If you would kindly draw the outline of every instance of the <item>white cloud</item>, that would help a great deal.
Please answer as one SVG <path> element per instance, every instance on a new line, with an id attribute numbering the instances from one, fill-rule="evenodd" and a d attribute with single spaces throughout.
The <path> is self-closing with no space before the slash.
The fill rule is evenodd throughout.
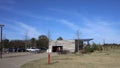
<path id="1" fill-rule="evenodd" d="M 22 10 L 23 11 L 19 10 L 18 10 L 8 7 L 10 6 L 0 6 L 0 9 L 13 13 L 21 16 L 24 16 L 36 19 L 41 20 L 53 20 L 53 18 L 47 16 L 43 16 L 36 14 L 32 13 L 34 12 Z"/>
<path id="2" fill-rule="evenodd" d="M 10 23 L 6 23 L 5 26 L 6 29 L 5 32 L 9 39 L 25 39 L 26 32 L 27 34 L 28 32 L 28 38 L 29 38 L 33 37 L 38 38 L 38 37 L 40 34 L 40 32 L 34 27 L 30 25 L 26 24 L 22 22 L 11 20 L 6 19 L 6 21 L 10 22 Z M 12 22 L 13 23 L 11 23 L 11 22 Z"/>
<path id="3" fill-rule="evenodd" d="M 119 43 L 120 39 L 119 41 L 119 37 L 120 37 L 117 30 L 115 28 L 114 30 L 113 24 L 110 24 L 112 23 L 104 20 L 100 20 L 96 21 L 97 20 L 92 20 L 84 19 L 84 26 L 79 26 L 77 25 L 73 22 L 71 22 L 67 20 L 57 20 L 60 22 L 65 25 L 71 29 L 75 31 L 80 29 L 80 31 L 82 38 L 93 38 L 96 43 L 100 43 L 98 42 L 103 43 L 103 40 L 106 40 L 106 43 Z"/>
<path id="4" fill-rule="evenodd" d="M 40 34 L 40 32 L 34 27 L 21 22 L 18 22 L 18 24 L 21 28 L 23 30 L 29 33 L 27 34 L 31 37 L 36 37 L 37 35 L 37 38 Z"/>
<path id="5" fill-rule="evenodd" d="M 82 38 L 93 38 L 95 42 L 100 43 L 98 42 L 103 42 L 103 38 L 104 40 L 105 38 L 106 42 L 112 42 L 119 43 L 120 39 L 119 41 L 119 37 L 120 37 L 118 33 L 119 31 L 114 28 L 113 25 L 114 24 L 110 24 L 112 23 L 101 19 L 98 19 L 90 20 L 84 17 L 83 17 L 78 13 L 76 13 L 65 11 L 60 10 L 56 9 L 49 9 L 52 11 L 59 13 L 59 12 L 64 14 L 73 16 L 73 15 L 78 19 L 80 19 L 79 18 L 83 20 L 84 22 L 81 24 L 85 24 L 83 26 L 75 24 L 75 22 L 72 22 L 68 20 L 64 19 L 60 20 L 62 19 L 58 19 L 46 17 L 42 17 L 32 14 L 34 13 L 28 13 L 30 12 L 26 13 L 18 13 L 16 12 L 18 14 L 23 15 L 37 19 L 46 20 L 51 20 L 55 22 L 57 22 L 55 21 L 59 22 L 68 27 L 75 32 L 76 30 L 80 30 L 80 32 L 82 36 Z M 11 28 L 17 32 L 25 34 L 26 30 L 28 32 L 30 37 L 38 36 L 40 33 L 36 28 L 27 24 L 20 22 L 16 22 L 16 24 L 12 25 Z M 8 8 L 4 8 L 3 6 L 3 9 L 13 12 L 15 12 L 14 10 Z M 79 20 L 77 20 L 77 21 L 78 22 Z"/>
<path id="6" fill-rule="evenodd" d="M 78 12 L 79 11 L 73 10 L 68 10 L 60 9 L 56 8 L 58 9 L 54 8 L 48 8 L 48 10 L 52 12 L 54 14 L 61 14 L 70 16 L 74 16 L 83 17 L 80 15 L 83 15 Z"/>
<path id="7" fill-rule="evenodd" d="M 120 35 L 119 37 L 119 34 L 115 33 L 118 32 L 114 29 L 112 24 L 111 23 L 111 22 L 104 21 L 100 20 L 102 21 L 98 20 L 100 21 L 94 21 L 86 20 L 85 22 L 85 26 L 86 27 L 82 28 L 81 27 L 82 33 L 85 37 L 93 37 L 94 39 L 97 43 L 102 42 L 104 41 L 102 40 L 106 40 L 106 42 L 111 43 L 119 43 L 120 40 L 119 39 Z"/>
<path id="8" fill-rule="evenodd" d="M 93 38 L 95 42 L 99 43 L 100 41 L 102 44 L 103 40 L 106 40 L 107 43 L 120 43 L 119 36 L 120 38 L 119 34 L 119 30 L 115 28 L 116 25 L 117 24 L 110 21 L 108 21 L 104 18 L 106 17 L 100 17 L 90 18 L 90 19 L 85 17 L 85 16 L 81 14 L 76 11 L 70 12 L 72 11 L 67 11 L 59 9 L 48 9 L 57 13 L 61 13 L 67 15 L 75 16 L 75 18 L 82 20 L 84 25 L 80 26 L 82 25 L 78 25 L 74 23 L 76 22 L 72 22 L 68 20 L 70 19 L 66 20 L 67 19 L 61 20 L 57 20 L 68 27 L 72 30 L 77 31 L 75 30 L 80 30 L 80 31 L 82 38 Z M 75 20 L 78 22 L 79 22 L 79 20 Z"/>
<path id="9" fill-rule="evenodd" d="M 79 27 L 73 23 L 66 20 L 58 20 L 59 22 L 67 26 L 71 29 L 75 31 L 80 29 L 79 28 Z"/>

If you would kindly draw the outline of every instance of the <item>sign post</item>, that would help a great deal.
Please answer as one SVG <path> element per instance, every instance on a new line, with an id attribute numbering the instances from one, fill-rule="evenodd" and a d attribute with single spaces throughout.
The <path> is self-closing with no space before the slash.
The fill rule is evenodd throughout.
<path id="1" fill-rule="evenodd" d="M 48 56 L 48 64 L 50 64 L 50 57 L 51 49 L 49 49 L 47 50 Z"/>

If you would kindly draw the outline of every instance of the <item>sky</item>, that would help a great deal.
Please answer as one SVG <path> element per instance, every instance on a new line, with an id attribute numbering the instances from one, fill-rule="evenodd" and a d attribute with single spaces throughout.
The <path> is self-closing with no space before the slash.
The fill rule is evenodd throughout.
<path id="1" fill-rule="evenodd" d="M 76 34 L 78 30 L 80 33 L 80 38 L 83 39 L 89 38 L 93 38 L 92 42 L 98 43 L 102 43 L 101 44 L 105 41 L 107 43 L 120 43 L 120 30 L 119 32 L 120 26 L 120 0 L 0 0 L 0 24 L 4 24 L 5 25 L 3 28 L 3 37 L 11 40 L 20 39 L 25 39 L 26 33 L 29 39 L 34 37 L 34 38 L 38 39 L 38 36 L 43 35 L 47 35 L 49 31 L 50 33 L 50 37 L 52 40 L 56 40 L 57 38 L 61 36 L 64 40 L 68 40 L 77 38 Z"/>

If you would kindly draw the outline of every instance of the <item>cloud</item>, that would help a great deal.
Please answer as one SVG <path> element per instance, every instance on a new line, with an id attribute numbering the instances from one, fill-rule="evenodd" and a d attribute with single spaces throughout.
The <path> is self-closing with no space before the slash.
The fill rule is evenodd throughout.
<path id="1" fill-rule="evenodd" d="M 79 28 L 79 27 L 72 22 L 70 22 L 66 20 L 58 20 L 59 22 L 67 26 L 71 29 L 75 31 L 80 29 Z"/>
<path id="2" fill-rule="evenodd" d="M 17 22 L 18 24 L 21 28 L 23 30 L 29 33 L 27 34 L 31 37 L 36 37 L 37 35 L 37 38 L 40 34 L 40 32 L 34 27 L 21 22 Z"/>
<path id="3" fill-rule="evenodd" d="M 6 30 L 5 31 L 6 35 L 10 38 L 8 39 L 25 39 L 26 32 L 28 34 L 28 38 L 36 37 L 34 38 L 36 38 L 41 34 L 40 31 L 39 31 L 34 27 L 32 26 L 19 21 L 11 20 L 6 19 L 6 21 L 10 22 L 8 23 L 6 23 L 5 26 Z"/>
<path id="4" fill-rule="evenodd" d="M 21 15 L 26 16 L 37 19 L 43 20 L 47 20 L 47 21 L 51 20 L 56 23 L 57 22 L 59 22 L 75 32 L 76 30 L 80 30 L 81 36 L 83 38 L 93 38 L 95 42 L 100 43 L 98 42 L 103 42 L 103 40 L 106 40 L 106 42 L 110 43 L 112 42 L 119 43 L 120 40 L 119 39 L 120 35 L 119 37 L 119 30 L 115 28 L 116 27 L 112 25 L 115 24 L 110 21 L 106 21 L 103 17 L 102 19 L 90 18 L 91 19 L 84 17 L 86 16 L 82 17 L 81 14 L 75 12 L 67 11 L 59 9 L 49 9 L 54 12 L 59 13 L 66 15 L 70 19 L 61 19 L 57 19 L 57 17 L 55 18 L 51 17 L 41 16 L 41 17 L 32 13 L 28 12 L 22 13 L 21 11 L 17 12 L 16 12 L 13 10 L 9 8 L 4 8 L 3 6 L 3 10 L 4 9 L 11 12 Z M 17 35 L 19 33 L 24 33 L 21 35 L 25 35 L 26 32 L 28 32 L 30 37 L 38 36 L 40 33 L 36 28 L 30 25 L 26 24 L 25 23 L 16 21 L 17 22 L 12 24 L 14 25 L 11 25 L 12 30 L 16 31 Z M 73 17 L 73 14 L 75 19 L 76 17 L 76 21 L 72 22 L 74 21 L 71 22 L 70 20 L 68 20 L 71 19 L 70 17 Z M 80 20 L 84 21 L 82 23 L 82 25 L 77 25 L 78 23 L 77 24 L 74 22 L 79 22 Z M 80 22 L 79 24 L 81 24 Z"/>
<path id="5" fill-rule="evenodd" d="M 72 30 L 74 30 L 75 33 L 76 30 L 80 30 L 81 36 L 83 38 L 93 38 L 96 43 L 103 42 L 103 40 L 106 40 L 106 43 L 119 43 L 120 40 L 119 39 L 120 35 L 119 37 L 119 31 L 117 27 L 116 29 L 116 23 L 113 23 L 113 21 L 109 21 L 105 19 L 107 18 L 103 17 L 96 17 L 88 18 L 78 12 L 73 10 L 72 12 L 67 10 L 67 11 L 59 9 L 51 9 L 53 8 L 49 9 L 50 10 L 57 13 L 61 13 L 65 15 L 68 15 L 68 17 L 70 16 L 74 16 L 74 17 L 79 20 L 77 20 L 73 22 L 72 22 L 68 19 L 61 19 L 63 20 L 59 19 L 58 21 L 68 27 Z M 78 25 L 74 22 L 78 22 L 81 21 L 82 19 L 82 25 Z M 81 24 L 80 22 L 79 24 Z"/>
<path id="6" fill-rule="evenodd" d="M 33 18 L 39 20 L 53 20 L 53 18 L 52 17 L 44 16 L 39 15 L 41 16 L 37 15 L 39 14 L 34 14 L 34 13 L 30 11 L 22 10 L 22 11 L 18 9 L 17 10 L 9 7 L 10 6 L 0 6 L 0 9 L 8 12 L 16 14 L 22 16 L 29 17 L 33 19 Z"/>
<path id="7" fill-rule="evenodd" d="M 77 17 L 75 18 L 79 17 L 77 18 L 83 18 L 84 15 L 80 14 L 79 11 L 69 9 L 65 10 L 67 9 L 60 9 L 56 8 L 58 9 L 54 8 L 48 8 L 48 11 L 54 14 L 59 15 L 57 14 L 64 15 L 70 17 Z"/>
<path id="8" fill-rule="evenodd" d="M 94 39 L 97 43 L 102 42 L 104 41 L 102 40 L 106 40 L 106 42 L 111 43 L 111 42 L 114 43 L 112 42 L 119 43 L 120 39 L 119 41 L 119 37 L 120 37 L 118 33 L 117 34 L 118 30 L 116 28 L 115 30 L 111 22 L 106 21 L 102 20 L 97 21 L 93 20 L 87 20 L 84 22 L 85 24 L 84 28 L 81 28 L 82 32 L 82 33 L 84 36 L 85 37 L 90 37 L 94 38 Z"/>
<path id="9" fill-rule="evenodd" d="M 67 20 L 58 20 L 58 21 L 68 27 L 72 30 L 74 30 L 74 32 L 78 30 L 80 30 L 81 35 L 80 33 L 81 36 L 79 37 L 84 38 L 93 38 L 94 40 L 94 42 L 99 43 L 103 43 L 103 40 L 106 40 L 106 43 L 119 43 L 120 39 L 119 41 L 119 37 L 120 37 L 118 33 L 120 31 L 116 29 L 115 29 L 112 22 L 98 19 L 91 20 L 87 19 L 84 19 L 84 23 L 83 21 L 84 25 L 80 26 L 82 25 L 77 25 L 73 22 L 71 22 Z"/>

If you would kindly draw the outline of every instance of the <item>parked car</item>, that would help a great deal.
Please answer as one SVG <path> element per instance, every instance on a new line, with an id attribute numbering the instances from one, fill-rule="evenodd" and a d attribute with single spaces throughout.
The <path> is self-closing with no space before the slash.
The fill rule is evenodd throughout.
<path id="1" fill-rule="evenodd" d="M 47 48 L 43 47 L 39 48 L 41 53 L 46 52 Z"/>
<path id="2" fill-rule="evenodd" d="M 8 53 L 8 51 L 9 53 L 8 48 L 3 48 L 3 52 L 6 53 Z"/>
<path id="3" fill-rule="evenodd" d="M 27 50 L 24 48 L 18 48 L 18 52 L 25 52 Z"/>
<path id="4" fill-rule="evenodd" d="M 36 53 L 40 52 L 40 49 L 36 48 L 27 48 L 26 51 L 31 52 L 35 52 Z"/>
<path id="5" fill-rule="evenodd" d="M 9 48 L 8 51 L 11 52 L 17 52 L 17 49 L 15 48 Z"/>
<path id="6" fill-rule="evenodd" d="M 42 50 L 45 50 L 46 52 L 47 48 L 43 47 L 39 48 Z"/>

